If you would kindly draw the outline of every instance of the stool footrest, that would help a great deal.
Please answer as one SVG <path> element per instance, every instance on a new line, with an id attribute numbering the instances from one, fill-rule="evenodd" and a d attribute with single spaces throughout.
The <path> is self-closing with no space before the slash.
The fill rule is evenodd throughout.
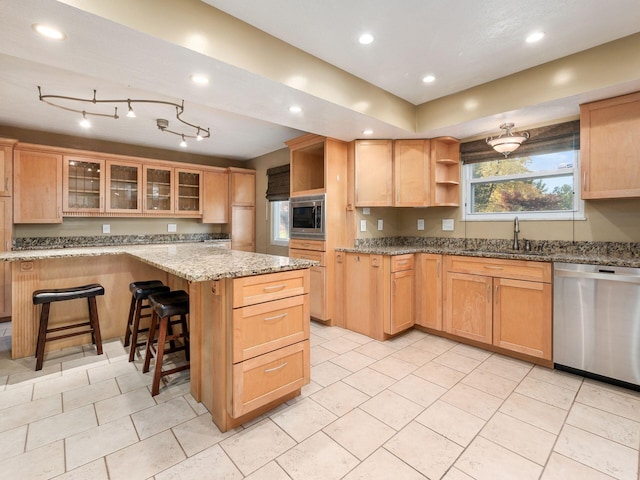
<path id="1" fill-rule="evenodd" d="M 87 320 L 87 322 L 69 325 L 47 329 L 45 333 L 50 333 L 71 329 L 78 328 L 86 326 L 91 326 L 91 322 Z M 49 337 L 48 340 L 52 340 L 56 338 Z M 83 333 L 85 332 L 80 332 Z"/>

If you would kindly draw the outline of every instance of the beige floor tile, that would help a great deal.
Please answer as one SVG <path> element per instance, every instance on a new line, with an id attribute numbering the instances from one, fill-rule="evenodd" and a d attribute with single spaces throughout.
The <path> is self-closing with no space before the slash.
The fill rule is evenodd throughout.
<path id="1" fill-rule="evenodd" d="M 604 389 L 625 396 L 630 397 L 633 399 L 640 400 L 640 391 L 632 390 L 619 386 L 608 383 L 606 383 L 593 379 L 588 378 L 584 378 L 583 383 L 594 387 Z"/>
<path id="2" fill-rule="evenodd" d="M 474 480 L 474 478 L 470 476 L 458 469 L 454 467 L 452 467 L 445 475 L 442 479 L 443 480 Z"/>
<path id="3" fill-rule="evenodd" d="M 461 372 L 440 364 L 433 362 L 429 362 L 420 368 L 414 371 L 413 374 L 447 389 L 452 387 L 465 377 L 465 374 Z"/>
<path id="4" fill-rule="evenodd" d="M 352 454 L 361 460 L 365 459 L 396 433 L 396 430 L 388 426 L 360 409 L 355 409 L 324 428 L 323 431 L 345 448 Z"/>
<path id="5" fill-rule="evenodd" d="M 151 372 L 144 374 L 140 371 L 134 371 L 125 375 L 121 375 L 115 378 L 119 388 L 122 393 L 125 393 L 139 388 L 144 387 L 151 385 L 153 381 L 153 377 Z"/>
<path id="6" fill-rule="evenodd" d="M 559 435 L 554 451 L 616 478 L 622 480 L 638 480 L 638 451 L 569 425 L 565 425 Z"/>
<path id="7" fill-rule="evenodd" d="M 243 476 L 225 453 L 218 445 L 215 445 L 155 475 L 155 480 L 181 480 L 183 479 L 210 478 L 218 480 L 241 480 Z"/>
<path id="8" fill-rule="evenodd" d="M 271 420 L 267 419 L 249 428 L 244 430 L 231 437 L 220 442 L 221 446 L 244 475 L 248 475 L 263 466 L 294 446 L 297 443 Z"/>
<path id="9" fill-rule="evenodd" d="M 28 370 L 17 373 L 10 374 L 7 380 L 6 386 L 6 390 L 9 390 L 13 388 L 21 388 L 27 385 L 58 378 L 61 378 L 60 363 L 45 364 L 41 371 L 35 371 L 35 359 L 30 358 L 29 361 Z"/>
<path id="10" fill-rule="evenodd" d="M 376 360 L 380 360 L 396 352 L 396 349 L 379 342 L 373 341 L 366 344 L 362 345 L 355 349 L 356 352 L 366 355 Z"/>
<path id="11" fill-rule="evenodd" d="M 60 395 L 54 395 L 40 399 L 6 408 L 1 411 L 0 418 L 0 432 L 12 429 L 62 412 L 62 403 Z"/>
<path id="12" fill-rule="evenodd" d="M 358 460 L 345 449 L 323 432 L 318 432 L 285 453 L 278 457 L 278 462 L 281 466 L 293 480 L 336 480 L 341 478 L 358 464 Z"/>
<path id="13" fill-rule="evenodd" d="M 312 323 L 312 331 L 317 335 L 325 338 L 329 340 L 335 339 L 340 337 L 348 333 L 349 331 L 339 327 L 329 327 L 320 325 L 316 323 Z"/>
<path id="14" fill-rule="evenodd" d="M 136 432 L 130 417 L 126 416 L 112 422 L 96 427 L 65 439 L 66 461 L 67 469 L 71 470 L 100 458 L 128 446 L 136 443 L 139 439 Z"/>
<path id="15" fill-rule="evenodd" d="M 480 433 L 481 436 L 538 464 L 544 466 L 547 460 L 556 440 L 556 435 L 550 433 L 517 419 L 501 413 L 497 412 L 487 423 Z"/>
<path id="16" fill-rule="evenodd" d="M 22 425 L 13 429 L 0 433 L 0 461 L 20 454 L 24 452 L 27 434 L 27 425 Z"/>
<path id="17" fill-rule="evenodd" d="M 408 375 L 412 372 L 417 369 L 416 365 L 412 364 L 390 356 L 389 356 L 372 364 L 369 368 L 377 371 L 397 380 L 398 380 Z"/>
<path id="18" fill-rule="evenodd" d="M 481 437 L 477 437 L 455 463 L 455 467 L 477 480 L 537 480 L 542 472 L 542 467 L 492 442 Z"/>
<path id="19" fill-rule="evenodd" d="M 411 345 L 416 342 L 425 338 L 429 335 L 418 330 L 410 329 L 397 335 L 390 339 L 385 341 L 384 344 L 396 349 L 399 350 Z"/>
<path id="20" fill-rule="evenodd" d="M 637 450 L 640 446 L 640 423 L 620 416 L 616 415 L 579 403 L 574 403 L 567 418 L 566 423 L 574 426 Z"/>
<path id="21" fill-rule="evenodd" d="M 446 389 L 428 381 L 414 375 L 408 375 L 388 388 L 390 390 L 424 407 L 429 406 L 447 391 Z"/>
<path id="22" fill-rule="evenodd" d="M 469 357 L 476 360 L 481 361 L 481 362 L 489 358 L 492 354 L 491 352 L 483 349 L 460 343 L 454 346 L 450 351 L 454 353 Z"/>
<path id="23" fill-rule="evenodd" d="M 67 361 L 61 363 L 62 376 L 67 375 L 96 368 L 105 366 L 109 364 L 109 360 L 107 356 L 103 354 L 104 355 L 93 355 L 84 356 Z"/>
<path id="24" fill-rule="evenodd" d="M 283 469 L 274 461 L 267 464 L 263 467 L 248 476 L 244 477 L 247 480 L 292 480 Z"/>
<path id="25" fill-rule="evenodd" d="M 186 458 L 177 441 L 171 431 L 166 431 L 129 446 L 107 456 L 106 460 L 110 480 L 130 480 L 134 478 L 148 478 L 157 474 L 180 462 Z"/>
<path id="26" fill-rule="evenodd" d="M 503 399 L 506 399 L 513 391 L 517 387 L 518 383 L 512 380 L 499 376 L 487 371 L 476 369 L 467 375 L 461 382 L 462 383 L 473 387 L 484 392 Z"/>
<path id="27" fill-rule="evenodd" d="M 350 371 L 335 364 L 329 361 L 311 367 L 311 377 L 315 382 L 324 387 L 340 380 L 351 374 Z"/>
<path id="28" fill-rule="evenodd" d="M 481 391 L 463 384 L 457 384 L 443 395 L 440 399 L 446 402 L 482 419 L 487 420 L 492 416 L 502 403 L 501 399 L 485 393 Z"/>
<path id="29" fill-rule="evenodd" d="M 576 401 L 635 421 L 640 423 L 640 400 L 632 396 L 626 395 L 596 384 L 584 382 L 579 391 L 576 397 Z"/>
<path id="30" fill-rule="evenodd" d="M 310 346 L 313 347 L 318 346 L 328 341 L 328 339 L 320 336 L 313 333 L 313 329 L 311 330 L 310 339 Z"/>
<path id="31" fill-rule="evenodd" d="M 320 345 L 315 346 L 311 346 L 310 351 L 310 362 L 311 366 L 318 365 L 326 361 L 334 358 L 339 355 L 334 351 L 327 349 Z M 326 340 L 327 343 L 330 340 Z"/>
<path id="32" fill-rule="evenodd" d="M 109 398 L 115 397 L 121 393 L 114 378 L 72 390 L 63 392 L 62 395 L 63 407 L 65 411 L 80 407 Z"/>
<path id="33" fill-rule="evenodd" d="M 149 437 L 194 418 L 196 414 L 183 397 L 178 397 L 167 402 L 133 413 L 131 417 L 141 440 Z"/>
<path id="34" fill-rule="evenodd" d="M 558 407 L 567 410 L 570 408 L 576 395 L 575 391 L 561 387 L 533 378 L 528 377 L 521 381 L 515 390 L 516 392 Z"/>
<path id="35" fill-rule="evenodd" d="M 513 393 L 507 399 L 500 408 L 500 412 L 504 413 L 549 432 L 557 435 L 560 431 L 564 422 L 568 412 L 565 410 L 527 396 Z"/>
<path id="36" fill-rule="evenodd" d="M 111 364 L 112 363 L 89 369 L 87 371 L 89 375 L 89 379 L 91 383 L 95 383 L 103 381 L 110 378 L 113 378 L 130 373 L 135 372 L 136 368 L 134 364 L 127 362 L 126 363 L 119 362 Z"/>
<path id="37" fill-rule="evenodd" d="M 373 341 L 371 338 L 365 335 L 356 332 L 350 331 L 349 331 L 342 337 L 349 340 L 350 340 L 359 344 L 362 345 L 370 342 Z"/>
<path id="38" fill-rule="evenodd" d="M 344 415 L 355 408 L 362 403 L 368 400 L 370 396 L 343 382 L 337 382 L 329 386 L 312 395 L 311 398 L 319 404 L 336 415 L 340 416 Z"/>
<path id="39" fill-rule="evenodd" d="M 33 399 L 43 398 L 50 395 L 53 395 L 84 386 L 89 384 L 88 378 L 86 372 L 75 372 L 75 373 L 64 375 L 60 378 L 56 378 L 34 384 Z"/>
<path id="40" fill-rule="evenodd" d="M 404 348 L 391 355 L 391 358 L 395 358 L 414 365 L 419 367 L 424 365 L 438 356 L 432 352 L 410 346 Z"/>
<path id="41" fill-rule="evenodd" d="M 416 422 L 411 422 L 384 445 L 386 449 L 429 478 L 441 478 L 462 452 L 463 448 L 451 441 L 422 425 Z M 426 456 L 425 452 L 430 452 Z"/>
<path id="42" fill-rule="evenodd" d="M 311 399 L 304 399 L 299 402 L 284 409 L 270 417 L 274 423 L 275 423 L 295 440 L 300 442 L 317 432 L 335 420 L 338 417 Z"/>
<path id="43" fill-rule="evenodd" d="M 436 402 L 416 417 L 416 421 L 445 437 L 464 447 L 468 446 L 473 439 L 483 427 L 485 425 L 485 421 L 450 404 L 440 401 Z"/>
<path id="44" fill-rule="evenodd" d="M 22 387 L 8 390 L 0 391 L 0 414 L 3 409 L 23 404 L 27 402 L 31 401 L 34 387 L 31 383 Z"/>
<path id="45" fill-rule="evenodd" d="M 185 395 L 190 394 L 189 371 L 184 371 L 177 374 L 162 378 L 170 378 L 170 385 L 163 385 L 162 380 L 161 381 L 159 394 L 153 397 L 156 403 L 160 404 L 179 397 L 183 397 Z M 179 382 L 175 381 L 177 375 L 181 375 L 186 374 L 180 380 Z M 150 393 L 150 387 L 148 389 Z"/>
<path id="46" fill-rule="evenodd" d="M 438 355 L 442 354 L 449 350 L 459 343 L 440 337 L 430 335 L 412 344 L 413 347 L 423 349 L 429 351 Z"/>
<path id="47" fill-rule="evenodd" d="M 218 428 L 213 421 L 209 412 L 199 416 L 174 427 L 172 429 L 175 435 L 188 457 L 200 452 L 213 445 L 241 431 L 241 428 L 233 429 L 223 433 Z"/>
<path id="48" fill-rule="evenodd" d="M 560 370 L 552 369 L 538 365 L 535 365 L 528 374 L 528 377 L 543 381 L 574 391 L 578 391 L 583 381 L 583 377 L 582 377 L 566 372 Z"/>
<path id="49" fill-rule="evenodd" d="M 484 361 L 478 368 L 482 370 L 486 370 L 497 375 L 519 382 L 527 375 L 533 366 L 532 364 L 501 355 L 497 354 L 494 354 Z"/>
<path id="50" fill-rule="evenodd" d="M 338 337 L 338 338 L 330 340 L 322 345 L 323 348 L 330 350 L 338 354 L 343 354 L 352 350 L 360 346 L 362 344 L 343 338 L 345 337 Z"/>
<path id="51" fill-rule="evenodd" d="M 0 462 L 0 475 L 3 479 L 30 480 L 43 480 L 52 478 L 65 472 L 64 454 L 64 448 L 63 441 L 58 441 L 7 459 Z"/>
<path id="52" fill-rule="evenodd" d="M 591 468 L 583 464 L 559 454 L 553 451 L 541 478 L 541 480 L 567 480 L 571 479 L 588 480 L 611 480 L 614 478 Z"/>
<path id="53" fill-rule="evenodd" d="M 136 390 L 103 400 L 96 402 L 95 405 L 97 417 L 100 424 L 104 424 L 112 421 L 116 419 L 156 405 L 154 400 L 149 391 L 145 388 L 141 388 Z"/>
<path id="54" fill-rule="evenodd" d="M 200 402 L 198 402 L 194 399 L 190 393 L 188 393 L 184 395 L 183 396 L 197 415 L 202 415 L 208 412 L 207 408 Z"/>
<path id="55" fill-rule="evenodd" d="M 352 372 L 355 372 L 364 368 L 370 365 L 375 362 L 375 359 L 360 353 L 353 351 L 348 352 L 343 354 L 332 358 L 331 362 L 336 364 Z"/>
<path id="56" fill-rule="evenodd" d="M 97 422 L 93 405 L 87 405 L 87 406 L 65 412 L 36 421 L 29 424 L 29 433 L 27 439 L 26 449 L 31 450 L 52 442 L 57 441 L 84 431 L 88 430 L 97 426 Z"/>
<path id="57" fill-rule="evenodd" d="M 481 361 L 464 355 L 462 355 L 450 350 L 440 355 L 433 360 L 434 363 L 437 363 L 467 374 L 474 370 L 477 366 L 481 364 Z"/>
<path id="58" fill-rule="evenodd" d="M 341 380 L 345 383 L 354 387 L 370 396 L 376 395 L 387 388 L 395 382 L 395 380 L 388 376 L 369 368 L 365 368 Z"/>
<path id="59" fill-rule="evenodd" d="M 312 381 L 310 381 L 307 385 L 303 386 L 301 390 L 301 394 L 299 398 L 303 398 L 308 397 L 319 391 L 325 388 Z"/>
<path id="60" fill-rule="evenodd" d="M 391 479 L 414 480 L 427 480 L 427 478 L 385 449 L 380 448 L 344 477 L 344 480 L 387 480 Z"/>
<path id="61" fill-rule="evenodd" d="M 55 478 L 57 480 L 109 480 L 106 464 L 104 458 L 101 458 L 90 463 L 77 468 Z"/>
<path id="62" fill-rule="evenodd" d="M 423 407 L 389 390 L 385 390 L 360 406 L 362 410 L 370 414 L 379 420 L 397 430 L 401 429 L 410 422 L 424 410 Z"/>

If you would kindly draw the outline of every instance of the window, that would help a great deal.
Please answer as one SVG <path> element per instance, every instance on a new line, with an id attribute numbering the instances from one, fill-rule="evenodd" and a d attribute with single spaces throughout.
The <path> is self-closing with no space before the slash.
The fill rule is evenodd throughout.
<path id="1" fill-rule="evenodd" d="M 284 201 L 274 201 L 270 202 L 271 214 L 271 245 L 288 246 L 289 240 L 289 204 L 288 199 Z"/>

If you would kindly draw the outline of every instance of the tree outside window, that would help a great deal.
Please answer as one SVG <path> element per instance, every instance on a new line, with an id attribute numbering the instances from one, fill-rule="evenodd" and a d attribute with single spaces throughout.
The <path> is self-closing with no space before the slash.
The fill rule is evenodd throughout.
<path id="1" fill-rule="evenodd" d="M 289 200 L 283 201 L 274 201 L 270 202 L 271 208 L 271 245 L 288 246 L 289 240 Z"/>

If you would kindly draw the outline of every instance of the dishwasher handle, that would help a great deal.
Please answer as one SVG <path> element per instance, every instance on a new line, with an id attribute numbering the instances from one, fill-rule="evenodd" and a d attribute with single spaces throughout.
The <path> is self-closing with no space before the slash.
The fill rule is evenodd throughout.
<path id="1" fill-rule="evenodd" d="M 608 272 L 602 273 L 594 272 L 574 271 L 559 269 L 555 269 L 554 274 L 557 277 L 567 277 L 591 279 L 603 280 L 630 283 L 640 284 L 640 276 L 617 274 L 613 272 L 609 273 Z"/>

